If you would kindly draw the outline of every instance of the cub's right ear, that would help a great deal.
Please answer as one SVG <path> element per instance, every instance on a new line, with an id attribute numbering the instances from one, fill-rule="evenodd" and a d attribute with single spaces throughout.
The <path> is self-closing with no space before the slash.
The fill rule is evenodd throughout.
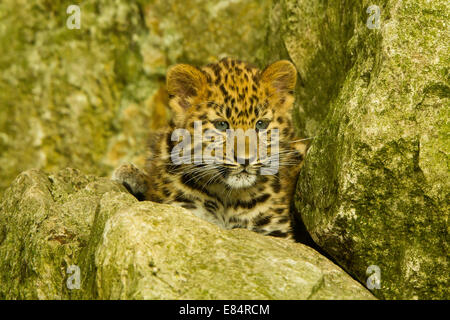
<path id="1" fill-rule="evenodd" d="M 178 99 L 179 105 L 184 109 L 191 107 L 192 99 L 201 95 L 206 85 L 206 78 L 202 71 L 192 66 L 185 64 L 179 64 L 169 69 L 167 76 L 167 88 L 169 95 L 180 98 Z"/>

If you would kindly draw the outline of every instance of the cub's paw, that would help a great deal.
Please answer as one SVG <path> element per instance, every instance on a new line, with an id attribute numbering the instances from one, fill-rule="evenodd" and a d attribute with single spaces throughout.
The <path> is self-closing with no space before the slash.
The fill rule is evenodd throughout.
<path id="1" fill-rule="evenodd" d="M 132 164 L 127 164 L 121 166 L 115 170 L 112 176 L 112 180 L 120 183 L 132 194 L 140 201 L 145 200 L 145 196 L 148 190 L 148 176 L 142 171 Z"/>

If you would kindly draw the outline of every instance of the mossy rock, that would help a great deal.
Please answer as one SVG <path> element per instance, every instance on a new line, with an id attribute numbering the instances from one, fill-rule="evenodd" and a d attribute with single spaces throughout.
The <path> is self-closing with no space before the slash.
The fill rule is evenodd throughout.
<path id="1" fill-rule="evenodd" d="M 448 232 L 449 198 L 449 106 L 448 65 L 450 56 L 448 30 L 449 1 L 379 1 L 380 14 L 380 28 L 369 28 L 367 22 L 371 14 L 366 11 L 374 3 L 367 1 L 326 2 L 290 1 L 277 1 L 282 18 L 274 21 L 281 26 L 283 45 L 296 64 L 305 84 L 299 95 L 297 115 L 298 130 L 306 134 L 317 135 L 312 144 L 298 182 L 296 197 L 297 212 L 316 243 L 352 275 L 364 284 L 369 276 L 368 269 L 373 264 L 381 271 L 381 287 L 372 291 L 377 297 L 388 299 L 450 299 L 449 285 Z"/>
<path id="2" fill-rule="evenodd" d="M 0 214 L 0 299 L 374 299 L 373 295 L 336 265 L 309 247 L 282 239 L 260 235 L 247 230 L 225 230 L 198 218 L 185 209 L 149 202 L 138 202 L 123 187 L 107 179 L 81 175 L 77 170 L 67 169 L 53 175 L 34 170 L 23 172 L 6 191 Z M 78 288 L 73 280 L 75 268 L 79 270 L 80 280 Z"/>
<path id="3" fill-rule="evenodd" d="M 5 0 L 0 2 L 0 52 L 0 165 L 0 194 L 20 172 L 33 168 L 55 171 L 70 166 L 91 174 L 106 175 L 123 162 L 132 162 L 138 165 L 144 165 L 149 130 L 158 128 L 166 124 L 170 116 L 166 108 L 165 74 L 168 67 L 179 62 L 202 65 L 226 56 L 231 56 L 256 63 L 260 62 L 264 53 L 265 28 L 271 0 L 218 0 L 160 1 L 154 0 L 124 1 L 89 0 L 79 4 L 81 12 L 81 29 L 70 29 L 65 25 L 70 15 L 66 12 L 71 2 L 42 0 L 28 1 Z"/>

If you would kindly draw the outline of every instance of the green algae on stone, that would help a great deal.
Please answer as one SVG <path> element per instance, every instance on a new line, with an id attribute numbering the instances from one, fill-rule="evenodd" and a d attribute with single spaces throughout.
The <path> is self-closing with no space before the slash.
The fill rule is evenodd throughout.
<path id="1" fill-rule="evenodd" d="M 0 211 L 0 299 L 375 299 L 371 293 L 337 266 L 309 247 L 277 238 L 264 236 L 245 230 L 225 230 L 198 218 L 185 209 L 148 202 L 139 202 L 122 187 L 108 179 L 82 175 L 78 171 L 68 169 L 49 176 L 35 169 L 21 173 L 5 193 L 5 201 Z M 80 273 L 80 288 L 70 288 L 67 284 L 71 276 L 67 271 L 69 266 L 77 266 Z"/>
<path id="2" fill-rule="evenodd" d="M 354 57 L 348 49 L 348 43 L 353 34 L 353 23 L 358 17 L 354 14 L 362 7 L 359 1 L 301 1 L 275 0 L 269 22 L 268 45 L 266 50 L 265 61 L 271 61 L 282 58 L 288 58 L 294 62 L 299 74 L 298 84 L 296 90 L 296 102 L 294 110 L 294 117 L 299 134 L 303 137 L 312 137 L 319 131 L 321 123 L 329 111 L 329 102 L 336 97 L 341 83 L 346 72 L 354 62 Z"/>
<path id="3" fill-rule="evenodd" d="M 159 103 L 166 71 L 170 65 L 180 62 L 202 65 L 228 55 L 257 63 L 261 61 L 265 39 L 265 26 L 271 0 L 207 0 L 171 1 L 144 0 L 132 2 L 123 0 L 114 1 L 96 0 L 84 1 L 79 4 L 81 12 L 81 29 L 68 29 L 65 24 L 69 16 L 66 11 L 71 2 L 63 1 L 45 1 L 5 0 L 0 3 L 0 103 L 0 194 L 21 171 L 36 168 L 53 171 L 69 166 L 92 174 L 107 175 L 122 162 L 133 162 L 142 167 L 145 160 L 146 144 L 152 124 L 165 121 L 154 121 L 153 117 L 169 118 L 169 114 L 164 114 L 164 105 Z"/>
<path id="4" fill-rule="evenodd" d="M 189 0 L 185 1 L 169 0 L 154 0 L 149 2 L 142 1 L 146 19 L 146 24 L 151 32 L 151 47 L 168 53 L 165 57 L 170 65 L 181 61 L 200 66 L 228 56 L 259 64 L 262 60 L 266 38 L 266 23 L 270 10 L 271 0 L 223 0 L 219 1 L 203 0 Z"/>
<path id="5" fill-rule="evenodd" d="M 123 210 L 107 221 L 99 246 L 95 254 L 95 265 L 98 290 L 98 297 L 109 299 L 372 299 L 371 295 L 361 286 L 333 264 L 313 250 L 305 246 L 259 235 L 246 230 L 225 231 L 194 216 L 186 210 L 152 203 L 140 203 Z"/>
<path id="6" fill-rule="evenodd" d="M 5 193 L 0 212 L 0 299 L 67 299 L 68 293 L 65 285 L 67 267 L 76 264 L 77 258 L 83 248 L 87 246 L 96 214 L 101 209 L 101 199 L 111 194 L 117 197 L 121 197 L 122 205 L 130 204 L 133 199 L 129 194 L 126 200 L 122 188 L 107 179 L 81 175 L 75 170 L 67 169 L 50 176 L 40 171 L 34 170 L 27 171 L 19 175 Z M 108 200 L 108 205 L 115 202 Z"/>
<path id="7" fill-rule="evenodd" d="M 140 34 L 143 30 L 139 23 L 139 15 L 127 19 L 128 30 L 119 31 L 102 29 L 105 11 L 98 12 L 86 1 L 81 6 L 82 28 L 71 30 L 66 27 L 68 3 L 41 1 L 1 1 L 0 6 L 1 17 L 0 44 L 3 53 L 0 58 L 0 128 L 2 144 L 0 159 L 0 190 L 4 189 L 19 172 L 35 167 L 53 171 L 69 165 L 90 173 L 107 174 L 111 168 L 105 156 L 110 140 L 120 128 L 114 125 L 121 107 L 122 93 L 131 81 L 140 82 L 136 68 L 141 68 L 139 59 L 130 59 L 139 55 L 137 46 L 133 46 L 132 34 Z M 113 67 L 123 60 L 127 60 L 128 74 L 123 74 Z M 147 80 L 146 96 L 151 94 L 152 86 Z M 114 17 L 107 17 L 111 24 L 117 22 Z M 119 53 L 127 51 L 128 55 L 122 57 Z M 136 5 L 127 5 L 132 9 Z"/>
<path id="8" fill-rule="evenodd" d="M 316 48 L 331 47 L 339 48 L 351 63 L 342 63 L 336 79 L 326 78 L 317 82 L 311 73 L 322 68 L 333 70 L 339 65 L 329 59 L 319 59 L 318 66 L 305 71 L 307 80 L 311 74 L 313 83 L 327 82 L 314 89 L 325 95 L 333 85 L 337 89 L 333 98 L 323 105 L 327 112 L 320 130 L 309 151 L 304 168 L 299 178 L 296 196 L 296 207 L 313 239 L 345 269 L 362 283 L 366 283 L 368 266 L 377 265 L 381 272 L 381 288 L 372 290 L 377 297 L 388 299 L 449 299 L 448 227 L 450 178 L 449 173 L 449 100 L 448 67 L 450 59 L 448 24 L 449 1 L 383 1 L 377 4 L 382 8 L 380 30 L 367 28 L 367 8 L 373 3 L 348 1 L 338 5 L 330 2 L 306 8 L 306 1 L 285 1 L 286 15 L 322 17 L 331 24 L 336 32 L 351 35 L 347 42 L 343 42 L 335 35 L 321 35 L 311 40 L 309 34 L 297 33 L 297 43 L 311 42 L 311 46 L 305 50 L 289 43 L 293 40 L 285 38 L 286 47 L 291 47 L 293 59 L 298 55 L 314 60 Z M 336 16 L 335 6 L 342 6 L 341 10 L 352 17 L 344 25 Z M 288 28 L 295 31 L 298 27 L 295 23 Z M 335 57 L 335 51 L 329 50 L 330 56 Z"/>

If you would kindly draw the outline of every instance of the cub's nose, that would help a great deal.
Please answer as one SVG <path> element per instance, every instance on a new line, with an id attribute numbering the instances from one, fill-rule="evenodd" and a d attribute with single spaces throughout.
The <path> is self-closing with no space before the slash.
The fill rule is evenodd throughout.
<path id="1" fill-rule="evenodd" d="M 252 163 L 254 162 L 255 158 L 253 157 L 248 158 L 246 157 L 236 157 L 236 159 L 237 163 L 245 167 L 247 167 Z"/>

